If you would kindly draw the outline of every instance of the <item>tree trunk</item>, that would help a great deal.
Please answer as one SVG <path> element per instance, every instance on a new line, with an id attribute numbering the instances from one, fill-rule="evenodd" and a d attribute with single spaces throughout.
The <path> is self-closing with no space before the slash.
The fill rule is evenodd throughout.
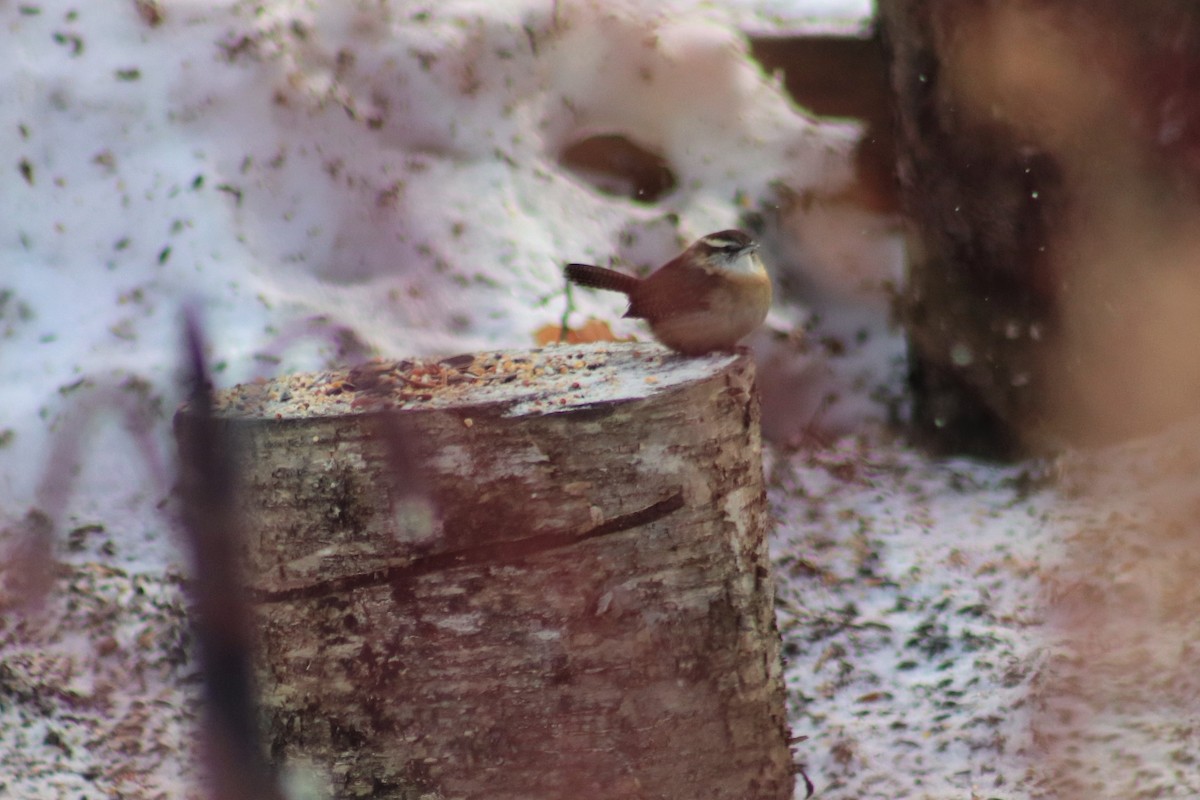
<path id="1" fill-rule="evenodd" d="M 1200 406 L 1200 363 L 1191 353 L 1200 325 L 1194 310 L 1200 299 L 1200 237 L 1195 224 L 1200 208 L 1200 7 L 1190 0 L 1129 3 L 1124 0 L 880 0 L 879 9 L 889 51 L 897 113 L 898 166 L 903 203 L 911 224 L 909 275 L 900 306 L 910 340 L 917 426 L 946 449 L 996 455 L 1057 447 L 1066 442 L 1104 441 L 1152 430 Z"/>
<path id="2" fill-rule="evenodd" d="M 766 541 L 758 409 L 753 364 L 745 354 L 685 359 L 645 345 L 587 345 L 423 362 L 377 363 L 344 375 L 298 375 L 221 394 L 222 416 L 240 435 L 244 510 L 249 518 L 248 577 L 261 614 L 261 679 L 272 754 L 277 761 L 312 765 L 338 796 L 405 798 L 791 798 L 793 779 Z"/>

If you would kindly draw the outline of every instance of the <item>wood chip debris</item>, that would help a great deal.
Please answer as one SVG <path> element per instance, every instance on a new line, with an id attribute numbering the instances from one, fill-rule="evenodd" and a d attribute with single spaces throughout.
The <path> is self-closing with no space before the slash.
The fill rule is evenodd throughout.
<path id="1" fill-rule="evenodd" d="M 441 358 L 376 359 L 347 370 L 293 374 L 218 392 L 216 410 L 228 417 L 272 417 L 285 419 L 346 414 L 393 409 L 442 408 L 494 404 L 508 407 L 508 414 L 550 412 L 607 401 L 645 397 L 648 393 L 704 376 L 728 363 L 737 354 L 715 354 L 698 358 L 682 357 L 654 343 L 607 343 L 555 346 L 530 350 L 485 352 Z"/>

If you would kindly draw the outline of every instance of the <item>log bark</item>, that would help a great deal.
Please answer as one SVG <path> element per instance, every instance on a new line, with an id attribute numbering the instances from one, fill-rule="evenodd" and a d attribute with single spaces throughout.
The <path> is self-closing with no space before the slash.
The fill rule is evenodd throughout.
<path id="1" fill-rule="evenodd" d="M 752 361 L 744 354 L 685 359 L 653 346 L 611 344 L 459 357 L 443 362 L 378 363 L 346 374 L 294 376 L 221 394 L 222 418 L 241 441 L 242 506 L 252 532 L 245 553 L 261 626 L 260 676 L 273 759 L 312 766 L 336 795 L 396 798 L 791 798 L 793 783 L 767 547 L 758 408 Z"/>

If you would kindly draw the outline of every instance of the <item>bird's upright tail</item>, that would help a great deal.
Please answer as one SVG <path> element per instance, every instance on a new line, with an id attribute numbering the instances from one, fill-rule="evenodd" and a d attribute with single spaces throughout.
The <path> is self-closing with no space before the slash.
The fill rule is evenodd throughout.
<path id="1" fill-rule="evenodd" d="M 564 274 L 568 280 L 582 286 L 624 293 L 628 295 L 635 289 L 639 282 L 638 278 L 607 268 L 586 264 L 570 263 L 564 269 Z"/>

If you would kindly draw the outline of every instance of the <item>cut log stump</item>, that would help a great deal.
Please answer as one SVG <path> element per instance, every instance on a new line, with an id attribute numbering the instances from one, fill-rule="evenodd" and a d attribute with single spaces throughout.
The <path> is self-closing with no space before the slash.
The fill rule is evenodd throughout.
<path id="1" fill-rule="evenodd" d="M 260 680 L 272 758 L 309 767 L 337 797 L 510 799 L 615 798 L 791 798 L 793 777 L 767 548 L 758 405 L 753 364 L 745 353 L 685 359 L 652 345 L 600 344 L 462 356 L 442 361 L 374 362 L 346 373 L 302 374 L 219 394 L 219 415 L 236 434 L 247 527 L 247 576 L 261 620 Z"/>

